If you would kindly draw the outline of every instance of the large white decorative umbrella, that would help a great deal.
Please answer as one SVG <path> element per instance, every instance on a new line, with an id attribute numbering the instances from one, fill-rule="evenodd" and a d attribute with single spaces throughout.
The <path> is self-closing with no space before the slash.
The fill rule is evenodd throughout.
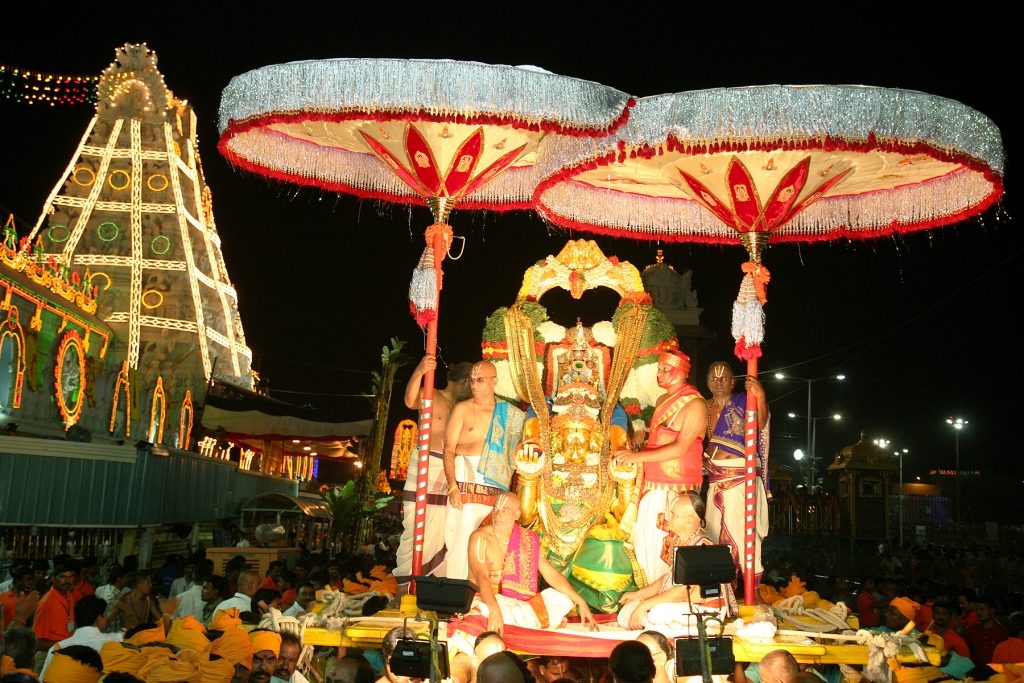
<path id="1" fill-rule="evenodd" d="M 436 222 L 426 229 L 426 246 L 410 285 L 410 305 L 417 322 L 427 330 L 426 354 L 436 353 L 438 300 L 442 282 L 442 262 L 453 237 L 447 218 L 454 206 L 500 210 L 529 208 L 536 183 L 537 144 L 545 137 L 592 139 L 609 135 L 626 120 L 632 100 L 626 93 L 592 82 L 561 76 L 533 67 L 502 66 L 447 60 L 337 59 L 270 65 L 233 78 L 222 94 L 219 149 L 233 165 L 279 180 L 373 199 L 428 205 Z M 428 481 L 427 472 L 434 379 L 431 371 L 423 379 L 414 542 L 413 575 L 420 574 Z"/>
<path id="2" fill-rule="evenodd" d="M 765 289 L 770 276 L 760 259 L 768 241 L 810 241 L 876 237 L 951 224 L 981 213 L 1002 195 L 1003 149 L 999 129 L 984 115 L 956 101 L 919 92 L 870 86 L 766 86 L 708 90 L 652 96 L 638 100 L 625 127 L 597 144 L 550 138 L 541 144 L 539 182 L 534 198 L 537 211 L 550 222 L 568 228 L 637 239 L 744 245 L 749 255 L 734 311 L 732 328 L 738 358 L 747 361 L 747 373 L 756 375 L 764 332 Z M 746 428 L 745 527 L 741 556 L 746 602 L 753 604 L 757 455 L 757 405 L 748 394 Z"/>

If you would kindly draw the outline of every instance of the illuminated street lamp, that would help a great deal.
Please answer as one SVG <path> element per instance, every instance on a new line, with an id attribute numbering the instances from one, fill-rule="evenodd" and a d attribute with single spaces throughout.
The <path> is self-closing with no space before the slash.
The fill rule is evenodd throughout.
<path id="1" fill-rule="evenodd" d="M 815 462 L 815 454 L 813 441 L 812 396 L 813 384 L 818 381 L 842 381 L 846 379 L 846 374 L 839 374 L 815 378 L 803 378 L 790 376 L 777 371 L 774 375 L 775 379 L 782 381 L 801 381 L 807 383 L 807 406 L 806 413 L 807 441 L 806 443 L 809 450 L 810 460 L 812 464 Z"/>
<path id="2" fill-rule="evenodd" d="M 795 461 L 799 463 L 802 461 L 805 456 L 804 451 L 798 448 L 794 452 L 793 456 Z"/>
<path id="3" fill-rule="evenodd" d="M 838 413 L 834 414 L 809 418 L 808 422 L 811 426 L 809 441 L 809 487 L 813 490 L 815 479 L 817 463 L 815 454 L 817 421 L 821 419 L 830 419 L 836 421 L 842 420 L 842 415 Z M 791 412 L 787 414 L 791 418 L 795 418 L 804 417 L 792 412 Z"/>
<path id="4" fill-rule="evenodd" d="M 910 453 L 908 448 L 894 450 L 893 455 L 899 457 L 899 546 L 903 547 L 903 536 L 904 518 L 905 500 L 903 470 L 903 455 Z M 884 449 L 892 442 L 883 438 L 873 440 L 873 443 Z"/>
<path id="5" fill-rule="evenodd" d="M 955 489 L 956 523 L 959 528 L 961 521 L 960 477 L 959 442 L 959 433 L 968 423 L 968 421 L 959 417 L 955 418 L 951 416 L 945 420 L 954 430 L 955 440 Z"/>

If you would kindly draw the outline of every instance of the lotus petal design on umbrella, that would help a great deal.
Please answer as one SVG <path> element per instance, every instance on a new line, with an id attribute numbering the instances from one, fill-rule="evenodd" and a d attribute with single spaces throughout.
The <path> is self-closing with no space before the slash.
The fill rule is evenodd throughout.
<path id="1" fill-rule="evenodd" d="M 875 237 L 950 224 L 978 214 L 1002 196 L 1003 148 L 998 128 L 986 117 L 958 102 L 918 92 L 860 86 L 759 86 L 660 95 L 639 99 L 625 127 L 598 143 L 549 138 L 540 144 L 540 181 L 533 197 L 537 210 L 546 219 L 563 227 L 638 239 L 742 244 L 750 254 L 732 312 L 736 355 L 747 362 L 747 373 L 755 377 L 763 339 L 768 270 L 761 264 L 761 253 L 768 241 L 801 241 Z M 756 554 L 754 484 L 757 473 L 757 401 L 747 392 L 744 497 L 746 505 L 744 536 L 735 549 L 741 557 L 746 601 L 753 605 Z"/>
<path id="2" fill-rule="evenodd" d="M 410 283 L 410 308 L 417 322 L 426 329 L 426 355 L 436 352 L 439 296 L 442 285 L 442 263 L 453 239 L 447 217 L 454 206 L 500 210 L 532 208 L 537 146 L 544 137 L 603 137 L 623 124 L 634 101 L 628 94 L 597 83 L 561 76 L 533 67 L 501 66 L 446 60 L 337 59 L 296 62 L 266 67 L 235 77 L 224 91 L 220 111 L 220 151 L 232 164 L 279 180 L 360 196 L 404 203 L 427 203 L 436 222 L 425 230 L 426 245 Z M 430 370 L 423 376 L 413 571 L 417 575 L 421 567 L 434 377 Z"/>
<path id="3" fill-rule="evenodd" d="M 541 144 L 541 177 L 534 197 L 539 213 L 560 226 L 640 239 L 736 243 L 741 232 L 771 232 L 772 242 L 874 237 L 950 224 L 981 212 L 1002 196 L 1003 150 L 999 129 L 984 115 L 956 101 L 919 92 L 863 86 L 762 86 L 665 94 L 639 99 L 625 127 L 598 144 L 552 138 Z"/>
<path id="4" fill-rule="evenodd" d="M 405 203 L 423 203 L 430 196 L 458 198 L 461 207 L 500 210 L 529 208 L 535 181 L 536 146 L 544 136 L 593 137 L 611 133 L 627 119 L 630 95 L 598 83 L 558 75 L 533 67 L 518 67 L 449 60 L 333 59 L 271 65 L 235 77 L 224 90 L 220 110 L 221 152 L 234 165 L 281 180 L 354 195 Z"/>

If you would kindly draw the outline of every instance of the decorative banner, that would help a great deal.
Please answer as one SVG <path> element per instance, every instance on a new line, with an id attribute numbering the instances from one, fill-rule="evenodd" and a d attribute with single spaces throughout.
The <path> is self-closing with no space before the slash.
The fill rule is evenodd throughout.
<path id="1" fill-rule="evenodd" d="M 392 479 L 405 480 L 407 476 L 409 459 L 416 446 L 416 438 L 418 430 L 417 423 L 412 420 L 407 419 L 402 421 L 397 425 L 394 435 L 394 442 L 391 459 L 390 471 Z"/>

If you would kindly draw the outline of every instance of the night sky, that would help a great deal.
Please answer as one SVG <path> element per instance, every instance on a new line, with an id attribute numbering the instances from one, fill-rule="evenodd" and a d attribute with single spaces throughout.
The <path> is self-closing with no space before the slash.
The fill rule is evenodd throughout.
<path id="1" fill-rule="evenodd" d="M 601 82 L 637 96 L 696 89 L 767 84 L 859 84 L 917 90 L 959 101 L 989 116 L 1001 128 L 1008 157 L 1005 200 L 978 218 L 940 229 L 880 240 L 770 246 L 763 260 L 771 271 L 762 370 L 815 379 L 842 371 L 850 378 L 842 384 L 822 380 L 814 384 L 814 416 L 842 412 L 842 423 L 817 422 L 818 458 L 855 441 L 861 431 L 910 450 L 905 460 L 906 479 L 954 464 L 954 434 L 944 421 L 950 414 L 970 420 L 960 437 L 961 466 L 1005 476 L 1005 487 L 1024 493 L 1024 465 L 1014 445 L 1011 392 L 1022 380 L 1017 296 L 1022 252 L 1015 212 L 1015 130 L 1010 85 L 1015 41 L 1006 15 L 981 17 L 980 5 L 970 5 L 977 19 L 951 14 L 942 28 L 926 27 L 919 11 L 875 10 L 864 4 L 822 16 L 821 5 L 713 12 L 674 2 L 672 13 L 628 16 L 637 5 L 620 4 L 617 14 L 597 15 L 591 5 L 564 16 L 507 5 L 491 16 L 482 6 L 465 13 L 451 5 L 433 16 L 381 4 L 372 9 L 325 11 L 299 5 L 249 18 L 253 4 L 212 17 L 197 6 L 174 6 L 174 17 L 138 6 L 108 6 L 75 16 L 6 19 L 0 42 L 0 64 L 63 74 L 97 74 L 113 60 L 114 50 L 127 42 L 147 42 L 170 89 L 193 104 L 200 123 L 200 151 L 230 276 L 239 294 L 242 319 L 255 364 L 277 398 L 332 409 L 358 407 L 384 344 L 398 336 L 419 356 L 424 338 L 408 314 L 407 281 L 422 249 L 422 229 L 431 222 L 427 211 L 282 185 L 230 168 L 217 151 L 217 111 L 222 90 L 234 75 L 274 63 L 336 57 L 446 58 L 499 64 L 532 64 L 563 75 Z M 467 241 L 462 259 L 446 262 L 440 340 L 442 356 L 450 361 L 478 358 L 484 316 L 514 300 L 524 269 L 576 237 L 525 211 L 503 214 L 455 210 L 450 223 Z M 90 105 L 41 107 L 0 100 L 0 204 L 14 212 L 27 233 L 94 112 Z M 658 247 L 677 270 L 692 268 L 704 324 L 718 336 L 702 358 L 733 360 L 729 323 L 745 253 L 738 247 L 645 243 L 596 236 L 600 248 L 642 268 L 654 262 Z M 788 410 L 806 415 L 806 384 L 766 381 L 773 414 L 773 457 L 791 459 L 793 449 L 804 446 L 805 422 L 785 418 Z M 606 307 L 597 318 L 610 317 L 614 296 L 594 303 Z"/>

